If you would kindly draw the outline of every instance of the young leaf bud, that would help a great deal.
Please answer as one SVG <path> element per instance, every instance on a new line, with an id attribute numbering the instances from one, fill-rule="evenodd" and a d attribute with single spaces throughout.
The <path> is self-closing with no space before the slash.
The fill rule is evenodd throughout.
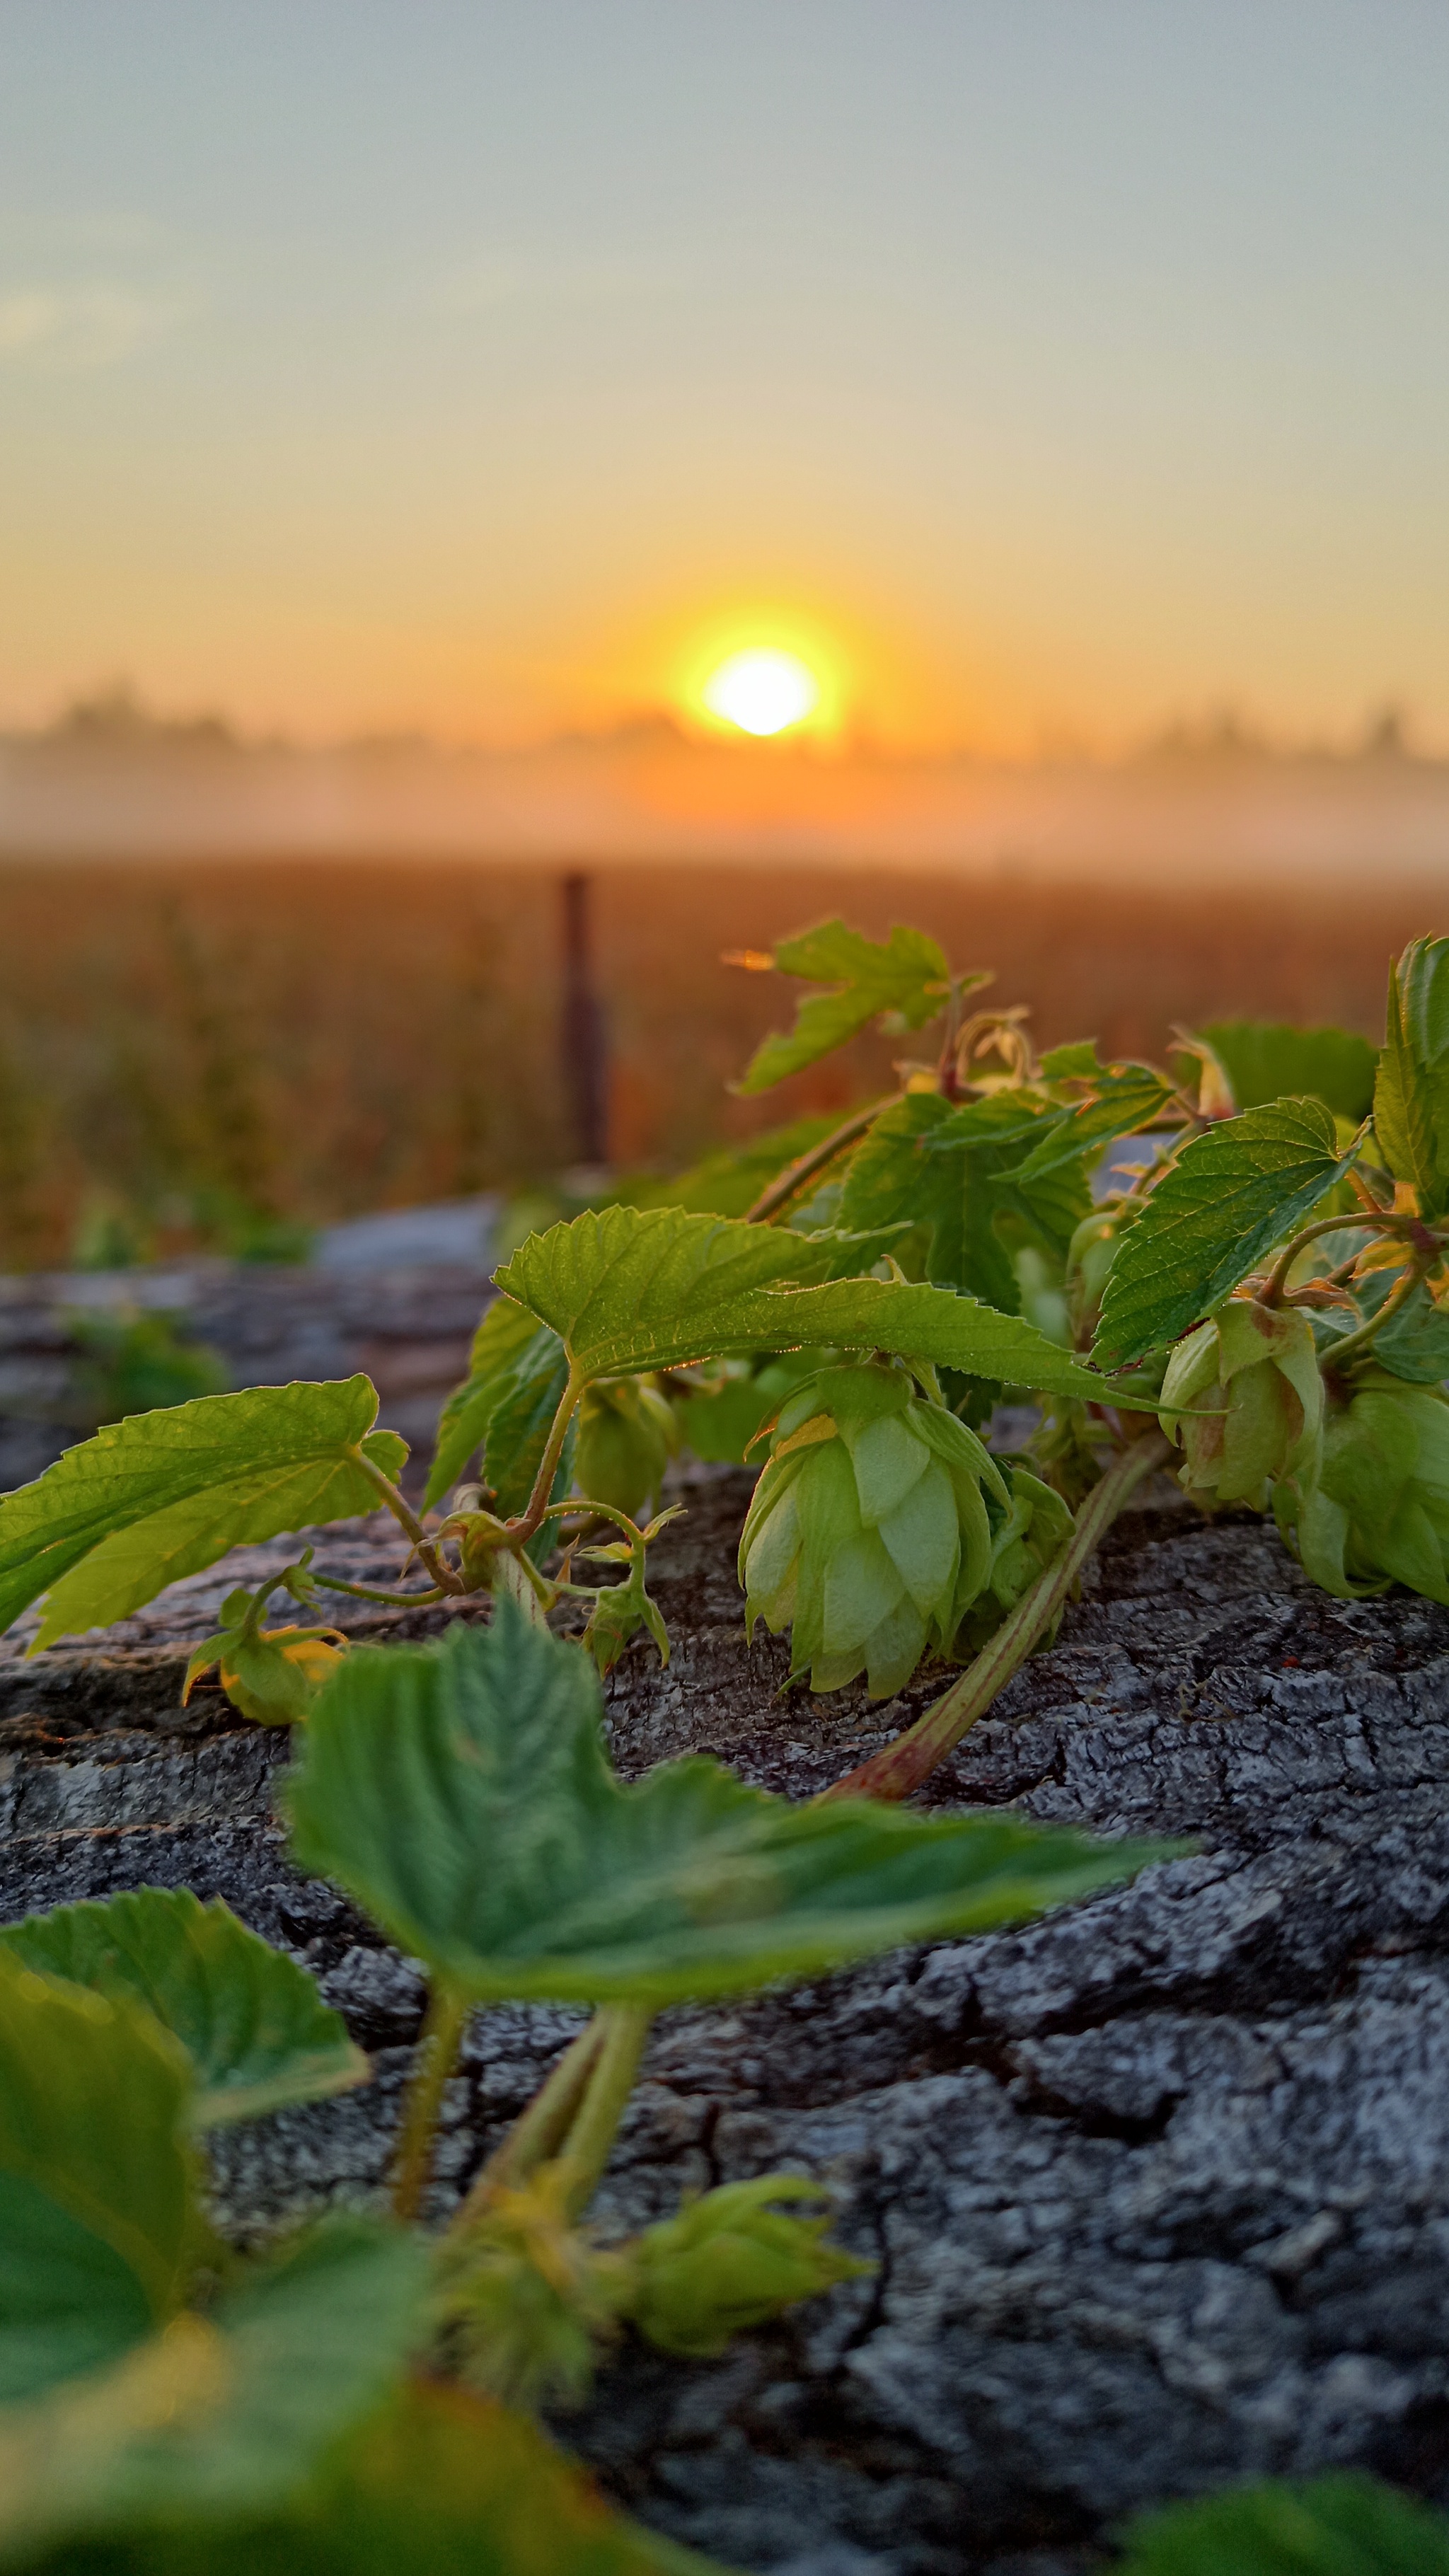
<path id="1" fill-rule="evenodd" d="M 712 2191 L 635 2239 L 636 2274 L 629 2310 L 637 2329 L 663 2351 L 703 2358 L 722 2352 L 733 2334 L 762 2323 L 792 2304 L 817 2295 L 842 2280 L 871 2273 L 876 2268 L 827 2242 L 828 2216 L 806 2219 L 787 2215 L 770 2205 L 785 2200 L 822 2201 L 821 2187 L 798 2175 L 774 2174 Z"/>
<path id="2" fill-rule="evenodd" d="M 1323 1391 L 1311 1329 L 1305 1315 L 1292 1308 L 1271 1308 L 1252 1298 L 1233 1298 L 1175 1348 L 1162 1383 L 1161 1429 L 1184 1449 L 1181 1484 L 1220 1503 L 1242 1502 L 1263 1511 L 1279 1481 L 1312 1477 L 1323 1428 Z"/>
<path id="3" fill-rule="evenodd" d="M 871 1696 L 886 1697 L 902 1688 L 929 1647 L 949 1653 L 965 1611 L 991 1577 L 992 1537 L 984 1491 L 1011 1508 L 1002 1472 L 978 1439 L 953 1414 L 920 1398 L 904 1369 L 873 1363 L 825 1369 L 795 1392 L 781 1411 L 741 1539 L 739 1565 L 750 1627 L 761 1616 L 773 1633 L 792 1628 L 792 1677 L 809 1669 L 815 1691 L 837 1689 L 864 1671 Z"/>

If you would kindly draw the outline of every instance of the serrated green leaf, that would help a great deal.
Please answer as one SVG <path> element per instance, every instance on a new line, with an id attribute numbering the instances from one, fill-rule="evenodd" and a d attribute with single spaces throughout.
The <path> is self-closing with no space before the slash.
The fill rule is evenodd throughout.
<path id="1" fill-rule="evenodd" d="M 1023 1320 L 933 1286 L 867 1279 L 808 1285 L 828 1259 L 828 1246 L 785 1230 L 663 1210 L 613 1208 L 532 1237 L 498 1278 L 498 1285 L 558 1331 L 581 1377 L 649 1370 L 735 1354 L 825 1346 L 881 1349 L 1044 1391 L 1120 1402 L 1114 1389 Z"/>
<path id="2" fill-rule="evenodd" d="M 1226 1069 L 1240 1111 L 1265 1104 L 1284 1096 L 1307 1095 L 1319 1098 L 1337 1115 L 1358 1125 L 1372 1106 L 1378 1051 L 1363 1037 L 1334 1026 L 1303 1027 L 1236 1018 L 1205 1024 L 1200 1031 Z"/>
<path id="3" fill-rule="evenodd" d="M 475 1453 L 481 1448 L 494 1412 L 504 1394 L 514 1386 L 529 1346 L 538 1337 L 538 1325 L 507 1299 L 495 1298 L 486 1308 L 473 1338 L 467 1376 L 448 1398 L 440 1415 L 436 1445 L 426 1488 L 424 1509 L 431 1509 L 459 1482 Z"/>
<path id="4" fill-rule="evenodd" d="M 408 1954 L 425 1959 L 438 1977 L 471 1998 L 665 2002 L 750 1990 L 780 1977 L 806 1975 L 907 1942 L 989 1927 L 1130 1874 L 1162 1846 L 1102 1846 L 1007 1815 L 935 1819 L 862 1801 L 798 1807 L 749 1787 L 704 1757 L 667 1763 L 626 1789 L 611 1774 L 602 1742 L 598 1681 L 582 1651 L 536 1628 L 502 1598 L 488 1631 L 452 1630 L 437 1646 L 357 1650 L 324 1691 L 287 1790 L 297 1858 L 348 1888 Z"/>
<path id="5" fill-rule="evenodd" d="M 203 2128 L 336 2093 L 366 2080 L 369 2066 L 305 1969 L 250 1930 L 218 1899 L 204 1905 L 189 1891 L 146 1888 L 100 1901 L 83 1901 L 0 1929 L 0 1949 L 23 1964 L 90 1990 L 127 1996 L 146 2007 L 180 2043 L 191 2063 L 196 2089 L 188 2109 L 192 2125 Z"/>
<path id="6" fill-rule="evenodd" d="M 130 1998 L 89 1994 L 39 1973 L 9 1952 L 0 1950 L 0 2401 L 24 2396 L 115 2354 L 170 2317 L 180 2304 L 205 2233 L 195 2199 L 196 2168 L 183 2136 L 191 2089 L 189 2068 L 179 2045 Z"/>
<path id="7" fill-rule="evenodd" d="M 378 1506 L 376 1490 L 350 1453 L 358 1449 L 395 1479 L 408 1453 L 394 1433 L 373 1430 L 379 1399 L 366 1375 L 345 1381 L 255 1389 L 198 1399 L 171 1409 L 128 1417 L 67 1452 L 37 1480 L 0 1500 L 0 1628 L 45 1592 L 50 1596 L 33 1652 L 64 1635 L 126 1617 L 170 1583 L 207 1567 L 240 1543 L 262 1541 L 298 1528 L 367 1514 Z"/>
<path id="8" fill-rule="evenodd" d="M 535 2424 L 487 2400 L 439 2382 L 411 2382 L 341 2443 L 290 2509 L 217 2521 L 208 2515 L 178 2524 L 173 2514 L 115 2538 L 79 2542 L 23 2562 L 30 2576 L 263 2576 L 397 2576 L 401 2568 L 427 2576 L 728 2576 L 728 2572 L 627 2519 L 609 2506 L 583 2470 L 562 2455 Z"/>
<path id="9" fill-rule="evenodd" d="M 950 979 L 948 963 L 938 945 L 921 932 L 895 924 L 884 943 L 875 943 L 837 919 L 777 945 L 774 953 L 777 970 L 835 988 L 809 997 L 799 1005 L 794 1030 L 765 1038 L 734 1090 L 745 1096 L 763 1091 L 849 1041 L 885 1011 L 898 1013 L 906 1026 L 916 1029 L 941 1011 Z"/>
<path id="10" fill-rule="evenodd" d="M 1274 1246 L 1306 1218 L 1354 1158 L 1337 1154 L 1332 1116 L 1320 1102 L 1310 1099 L 1280 1101 L 1219 1123 L 1189 1143 L 1154 1188 L 1142 1213 L 1123 1237 L 1107 1281 L 1093 1356 L 1104 1366 L 1123 1367 L 1169 1345 L 1218 1306 Z"/>
<path id="11" fill-rule="evenodd" d="M 37 2402 L 0 2413 L 0 2558 L 11 2564 L 45 2542 L 98 2531 L 110 2538 L 151 2523 L 204 2525 L 281 2504 L 301 2488 L 326 2448 L 377 2407 L 396 2382 L 422 2327 L 428 2279 L 427 2249 L 407 2233 L 331 2218 L 221 2298 L 206 2317 L 187 2311 L 109 2370 L 54 2389 Z"/>
<path id="12" fill-rule="evenodd" d="M 1359 2473 L 1334 2473 L 1304 2484 L 1263 2483 L 1175 2506 L 1135 2521 L 1127 2534 L 1122 2576 L 1449 2576 L 1449 2521 L 1426 2505 Z"/>

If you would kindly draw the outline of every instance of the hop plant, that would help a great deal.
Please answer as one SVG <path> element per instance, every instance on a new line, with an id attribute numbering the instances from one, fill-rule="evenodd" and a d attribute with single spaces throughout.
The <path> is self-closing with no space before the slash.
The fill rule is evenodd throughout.
<path id="1" fill-rule="evenodd" d="M 1281 1485 L 1313 1478 L 1322 1437 L 1324 1397 L 1311 1328 L 1305 1316 L 1294 1309 L 1269 1307 L 1254 1298 L 1233 1298 L 1175 1349 L 1162 1382 L 1161 1426 L 1183 1449 L 1182 1485 L 1219 1503 L 1244 1502 L 1261 1511 Z"/>
<path id="2" fill-rule="evenodd" d="M 1276 1485 L 1273 1500 L 1279 1526 L 1314 1582 L 1341 1598 L 1381 1591 L 1393 1580 L 1449 1607 L 1449 1401 L 1439 1389 L 1414 1386 L 1375 1369 L 1345 1402 L 1328 1402 L 1316 1470 L 1299 1484 Z"/>
<path id="3" fill-rule="evenodd" d="M 723 2352 L 731 2337 L 848 2278 L 870 2274 L 876 2268 L 828 2242 L 829 2215 L 801 2219 L 771 2205 L 790 2200 L 820 2203 L 827 2197 L 818 2185 L 803 2176 L 778 2173 L 718 2188 L 643 2232 L 632 2248 L 637 2271 L 628 2309 L 638 2330 L 665 2352 L 703 2358 Z"/>
<path id="4" fill-rule="evenodd" d="M 1001 1471 L 974 1433 L 942 1407 L 922 1399 L 904 1369 L 874 1363 L 826 1369 L 799 1389 L 782 1409 L 742 1535 L 738 1560 L 750 1631 L 760 1616 L 773 1633 L 792 1628 L 792 1678 L 809 1669 L 814 1690 L 836 1690 L 864 1671 L 871 1696 L 886 1697 L 903 1686 L 930 1645 L 949 1653 L 964 1613 L 991 1580 L 993 1536 L 986 1495 L 1008 1514 L 1012 1500 Z"/>
<path id="5" fill-rule="evenodd" d="M 665 1469 L 679 1442 L 673 1408 L 652 1380 L 642 1377 L 590 1385 L 581 1405 L 575 1472 L 582 1494 L 638 1519 L 645 1505 L 657 1500 Z"/>

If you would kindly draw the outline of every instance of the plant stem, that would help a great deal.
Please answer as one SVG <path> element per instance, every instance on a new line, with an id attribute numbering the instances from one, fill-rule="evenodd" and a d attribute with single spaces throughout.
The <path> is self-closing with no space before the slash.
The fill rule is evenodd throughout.
<path id="1" fill-rule="evenodd" d="M 394 2216 L 404 2223 L 416 2219 L 431 2171 L 436 2127 L 445 2085 L 454 2068 L 469 2009 L 468 1999 L 457 1988 L 440 1981 L 432 1988 L 409 2084 L 399 2136 L 392 2190 Z"/>
<path id="2" fill-rule="evenodd" d="M 1379 1332 L 1403 1307 L 1425 1276 L 1428 1264 L 1421 1258 L 1411 1263 L 1376 1313 L 1356 1330 L 1339 1341 L 1324 1348 L 1321 1355 L 1322 1364 L 1338 1373 L 1347 1361 L 1357 1360 L 1368 1349 Z"/>
<path id="3" fill-rule="evenodd" d="M 530 1625 L 541 1628 L 546 1626 L 546 1608 L 539 1586 L 541 1578 L 521 1550 L 515 1551 L 499 1551 L 494 1570 L 494 1589 L 496 1595 L 508 1594 L 522 1610 Z"/>
<path id="4" fill-rule="evenodd" d="M 424 1525 L 400 1491 L 358 1444 L 350 1444 L 346 1453 L 374 1487 L 380 1498 L 412 1540 L 418 1556 L 440 1590 L 450 1594 L 461 1594 L 467 1589 L 461 1579 L 441 1558 Z"/>
<path id="5" fill-rule="evenodd" d="M 602 2036 L 580 2105 L 561 2151 L 570 2169 L 569 2201 L 573 2215 L 582 2215 L 607 2165 L 622 2116 L 634 2084 L 653 2016 L 651 2008 L 633 2003 L 605 2006 L 596 2017 Z"/>
<path id="6" fill-rule="evenodd" d="M 395 1592 L 348 1582 L 317 1573 L 310 1579 L 323 1588 L 361 1600 L 402 1607 L 432 1606 L 447 1597 L 441 1586 L 414 1593 Z"/>
<path id="7" fill-rule="evenodd" d="M 1080 1508 L 1071 1540 L 1026 1592 L 958 1681 L 913 1725 L 864 1764 L 822 1793 L 824 1801 L 852 1795 L 895 1801 L 911 1796 L 991 1704 L 1025 1659 L 1068 1594 L 1075 1579 L 1137 1486 L 1171 1456 L 1170 1443 L 1155 1431 L 1135 1440 L 1118 1456 Z"/>
<path id="8" fill-rule="evenodd" d="M 1386 1209 L 1348 1213 L 1317 1221 L 1297 1234 L 1282 1253 L 1259 1296 L 1259 1302 L 1275 1307 L 1281 1300 L 1291 1268 L 1302 1251 L 1313 1241 L 1331 1233 L 1351 1228 L 1374 1227 L 1386 1232 L 1405 1232 L 1419 1220 L 1395 1216 Z"/>
<path id="9" fill-rule="evenodd" d="M 562 1453 L 570 1419 L 584 1389 L 586 1379 L 571 1363 L 568 1380 L 555 1414 L 527 1506 L 523 1514 L 505 1524 L 508 1543 L 515 1548 L 532 1537 L 544 1520 L 550 1501 L 554 1479 Z"/>
<path id="10" fill-rule="evenodd" d="M 800 1195 L 806 1184 L 818 1176 L 884 1112 L 897 1104 L 904 1094 L 898 1093 L 853 1114 L 825 1139 L 798 1158 L 769 1184 L 746 1213 L 745 1222 L 770 1223 Z"/>
<path id="11" fill-rule="evenodd" d="M 452 2225 L 463 2232 L 481 2213 L 495 2190 L 520 2187 L 540 2165 L 556 2156 L 574 2121 L 605 2036 L 604 2014 L 596 2012 L 558 2061 L 545 2082 L 479 2172 Z"/>

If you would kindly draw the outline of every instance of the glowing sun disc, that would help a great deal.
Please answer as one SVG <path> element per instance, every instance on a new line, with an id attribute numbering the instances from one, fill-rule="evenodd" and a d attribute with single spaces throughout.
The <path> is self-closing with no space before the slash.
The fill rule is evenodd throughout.
<path id="1" fill-rule="evenodd" d="M 771 736 L 802 720 L 815 709 L 820 695 L 818 684 L 807 666 L 793 654 L 773 649 L 757 649 L 735 652 L 714 671 L 702 690 L 703 703 L 712 713 L 754 736 Z"/>

